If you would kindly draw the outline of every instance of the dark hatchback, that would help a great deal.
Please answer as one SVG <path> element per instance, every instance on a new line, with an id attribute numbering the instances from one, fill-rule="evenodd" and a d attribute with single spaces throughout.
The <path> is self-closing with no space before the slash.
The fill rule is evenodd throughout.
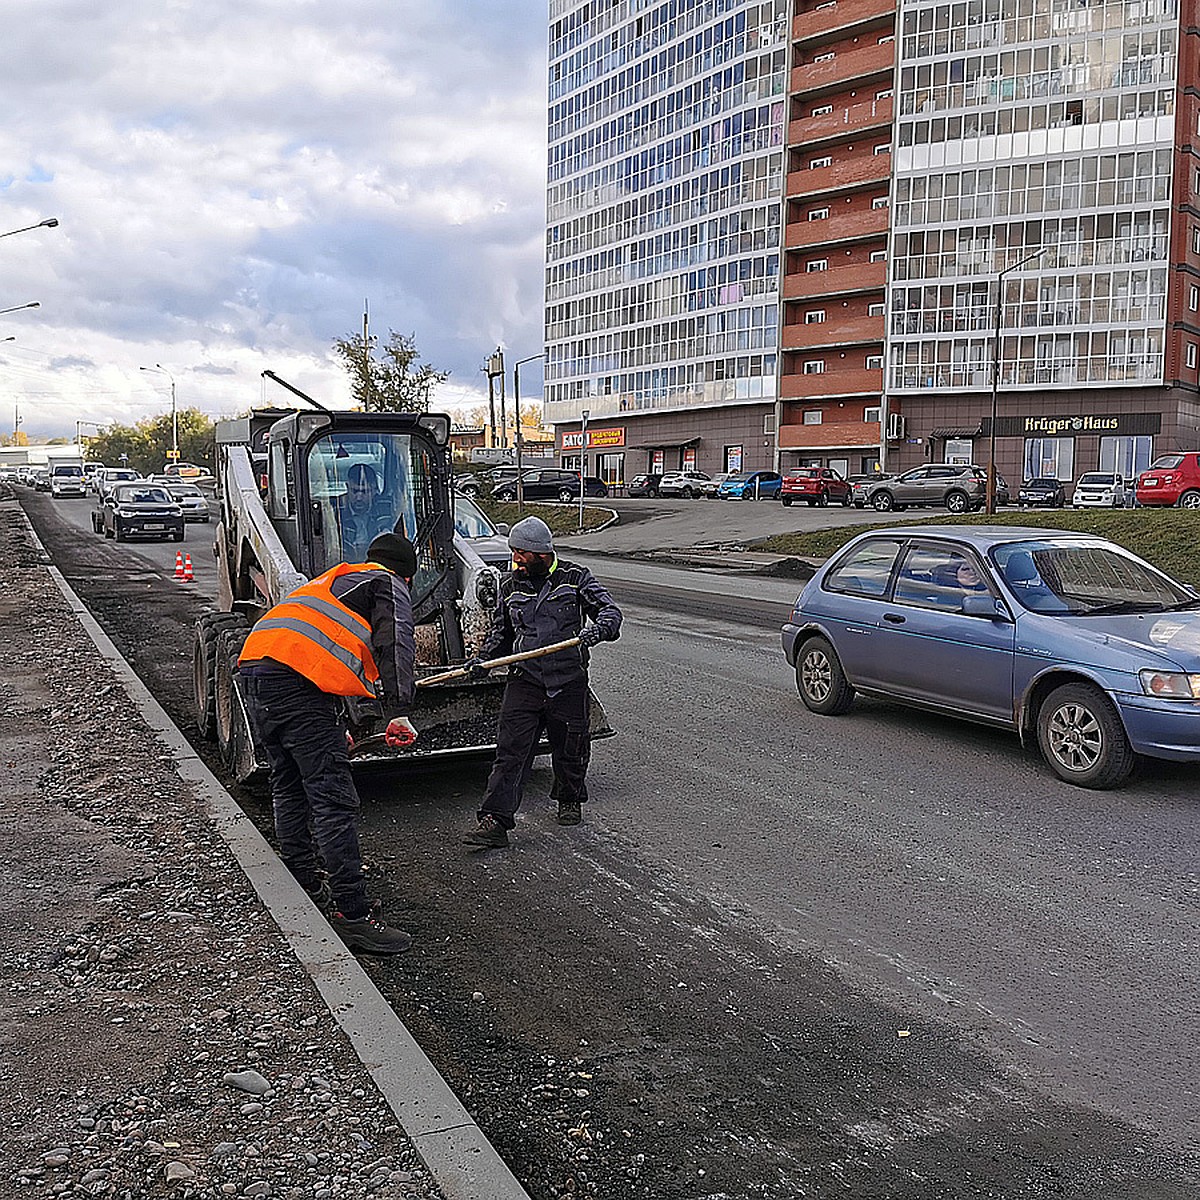
<path id="1" fill-rule="evenodd" d="M 1055 478 L 1041 477 L 1028 480 L 1021 487 L 1018 493 L 1017 502 L 1019 507 L 1035 507 L 1041 505 L 1057 508 L 1064 508 L 1066 501 L 1065 490 L 1062 483 Z"/>
<path id="2" fill-rule="evenodd" d="M 545 468 L 528 471 L 521 477 L 522 496 L 526 500 L 558 500 L 565 503 L 578 500 L 580 496 L 580 477 L 577 472 L 564 469 Z M 491 495 L 496 501 L 507 502 L 517 499 L 517 484 L 514 479 L 499 484 L 493 488 Z M 583 493 L 585 497 L 606 497 L 609 491 L 603 481 L 595 477 L 587 477 L 583 482 Z"/>
<path id="3" fill-rule="evenodd" d="M 633 477 L 628 485 L 627 494 L 631 497 L 657 497 L 659 490 L 659 484 L 663 476 L 659 474 L 640 474 Z"/>
<path id="4" fill-rule="evenodd" d="M 97 512 L 93 514 L 93 525 L 97 531 L 119 542 L 134 537 L 180 541 L 184 540 L 185 521 L 182 508 L 174 501 L 165 487 L 142 484 L 121 484 L 112 489 Z"/>

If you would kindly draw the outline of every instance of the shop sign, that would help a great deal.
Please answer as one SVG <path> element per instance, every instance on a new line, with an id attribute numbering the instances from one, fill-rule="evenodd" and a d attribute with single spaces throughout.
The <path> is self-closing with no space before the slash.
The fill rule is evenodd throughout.
<path id="1" fill-rule="evenodd" d="M 625 427 L 614 427 L 616 428 L 587 429 L 587 449 L 621 447 L 625 446 Z M 563 450 L 577 450 L 583 448 L 583 431 L 563 433 L 561 446 Z"/>
<path id="2" fill-rule="evenodd" d="M 742 457 L 743 447 L 739 445 L 737 446 L 731 446 L 726 448 L 726 463 L 727 471 L 731 473 L 736 473 L 742 470 Z"/>
<path id="3" fill-rule="evenodd" d="M 665 452 L 661 449 L 655 449 L 651 455 L 651 473 L 658 474 L 664 473 Z"/>
<path id="4" fill-rule="evenodd" d="M 1161 412 L 1144 412 L 1143 413 L 1046 415 L 1042 414 L 997 418 L 996 433 L 998 437 L 1041 437 L 1141 435 L 1153 435 L 1161 432 Z M 990 418 L 986 417 L 981 422 L 981 435 L 990 436 Z"/>
<path id="5" fill-rule="evenodd" d="M 688 447 L 683 450 L 682 462 L 683 470 L 690 472 L 695 471 L 696 467 L 696 447 Z"/>

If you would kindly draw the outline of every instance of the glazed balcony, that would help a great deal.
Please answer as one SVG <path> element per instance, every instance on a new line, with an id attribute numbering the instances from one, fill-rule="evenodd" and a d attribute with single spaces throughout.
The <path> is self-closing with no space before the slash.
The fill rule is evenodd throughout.
<path id="1" fill-rule="evenodd" d="M 811 39 L 825 40 L 832 35 L 844 35 L 861 26 L 873 23 L 890 28 L 894 25 L 896 6 L 893 0 L 836 0 L 836 3 L 797 15 L 793 18 L 792 35 L 794 41 L 801 42 Z"/>
<path id="2" fill-rule="evenodd" d="M 871 186 L 887 185 L 890 180 L 891 153 L 865 154 L 824 167 L 806 168 L 789 172 L 787 178 L 787 195 L 789 199 L 798 199 Z"/>
<path id="3" fill-rule="evenodd" d="M 791 76 L 791 90 L 793 94 L 806 94 L 843 86 L 875 76 L 885 78 L 890 82 L 894 66 L 896 47 L 893 41 L 844 50 L 828 61 L 800 63 L 793 68 Z"/>
<path id="4" fill-rule="evenodd" d="M 814 220 L 803 219 L 791 222 L 786 226 L 785 245 L 787 249 L 803 249 L 873 238 L 886 238 L 889 225 L 889 209 L 881 208 L 855 212 L 841 213 L 835 208 L 829 218 Z"/>
<path id="5" fill-rule="evenodd" d="M 784 277 L 783 292 L 784 300 L 808 300 L 826 297 L 834 297 L 871 291 L 882 294 L 886 284 L 886 262 L 858 263 L 822 271 L 789 273 Z"/>
<path id="6" fill-rule="evenodd" d="M 808 400 L 853 395 L 876 395 L 882 392 L 882 369 L 838 368 L 835 362 L 832 369 L 819 374 L 785 373 L 781 380 L 781 396 L 785 399 L 799 399 Z M 814 351 L 814 358 L 822 352 Z"/>

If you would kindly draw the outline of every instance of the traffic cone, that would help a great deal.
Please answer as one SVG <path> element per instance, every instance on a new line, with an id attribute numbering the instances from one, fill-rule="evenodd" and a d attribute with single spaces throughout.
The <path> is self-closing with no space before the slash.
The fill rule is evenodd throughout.
<path id="1" fill-rule="evenodd" d="M 194 582 L 193 568 L 190 554 L 184 555 L 184 563 L 182 579 L 185 582 Z"/>
<path id="2" fill-rule="evenodd" d="M 184 568 L 183 555 L 181 551 L 177 551 L 174 572 L 174 578 L 181 581 L 184 577 Z"/>

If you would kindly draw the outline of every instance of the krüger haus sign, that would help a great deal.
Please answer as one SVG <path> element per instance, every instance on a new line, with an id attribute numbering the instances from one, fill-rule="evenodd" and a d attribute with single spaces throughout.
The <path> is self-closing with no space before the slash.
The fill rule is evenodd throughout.
<path id="1" fill-rule="evenodd" d="M 997 420 L 996 437 L 1041 437 L 1154 435 L 1161 432 L 1161 413 L 1138 413 L 1106 414 L 1004 416 Z M 990 418 L 985 417 L 981 423 L 981 436 L 990 436 Z"/>

